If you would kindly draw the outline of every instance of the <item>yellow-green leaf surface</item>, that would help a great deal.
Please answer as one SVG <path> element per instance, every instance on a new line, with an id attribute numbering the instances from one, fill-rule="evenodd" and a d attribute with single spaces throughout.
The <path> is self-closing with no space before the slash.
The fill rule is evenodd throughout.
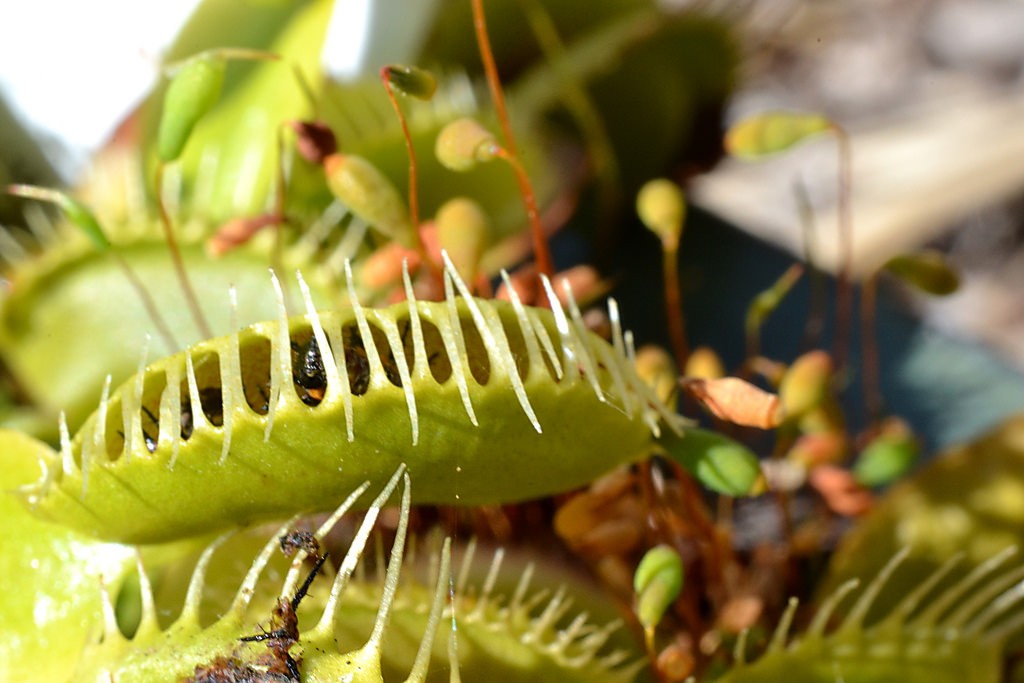
<path id="1" fill-rule="evenodd" d="M 739 496 L 753 493 L 761 476 L 760 464 L 755 454 L 746 446 L 719 433 L 701 429 L 688 429 L 684 435 L 667 434 L 658 441 L 667 456 L 680 464 L 693 474 L 702 485 L 725 495 Z"/>
<path id="2" fill-rule="evenodd" d="M 211 340 L 147 366 L 144 377 L 127 379 L 79 430 L 53 479 L 36 489 L 36 512 L 102 538 L 133 542 L 154 542 L 336 505 L 339 491 L 350 490 L 365 480 L 380 484 L 402 463 L 408 467 L 418 502 L 474 505 L 523 500 L 569 489 L 647 453 L 653 420 L 677 421 L 638 378 L 623 353 L 587 331 L 561 314 L 494 301 L 455 298 L 439 303 L 398 304 L 388 309 L 351 308 L 319 314 L 320 329 L 304 318 L 257 324 L 231 336 Z M 293 376 L 292 348 L 302 348 L 316 338 L 325 366 L 322 400 L 305 396 Z M 745 455 L 726 450 L 715 462 L 735 489 L 748 490 L 751 472 L 734 464 Z"/>
<path id="3" fill-rule="evenodd" d="M 129 547 L 99 542 L 63 527 L 37 519 L 6 491 L 35 482 L 41 476 L 40 457 L 47 449 L 28 437 L 13 431 L 0 430 L 0 503 L 0 517 L 3 521 L 0 536 L 0 574 L 3 584 L 0 594 L 0 679 L 6 683 L 38 683 L 68 680 L 91 630 L 101 624 L 101 582 L 114 592 L 128 568 L 134 564 L 134 551 Z"/>
<path id="4" fill-rule="evenodd" d="M 0 346 L 7 364 L 27 393 L 47 414 L 55 429 L 57 413 L 64 410 L 73 431 L 95 407 L 106 376 L 110 373 L 114 386 L 137 370 L 147 334 L 151 336 L 148 358 L 157 359 L 171 352 L 156 333 L 139 298 L 113 260 L 84 247 L 76 258 L 57 251 L 17 275 L 9 296 L 0 303 Z M 196 288 L 203 293 L 201 304 L 214 329 L 223 333 L 230 331 L 231 310 L 228 292 L 232 285 L 239 291 L 237 321 L 240 325 L 275 316 L 276 302 L 267 272 L 267 256 L 247 250 L 237 250 L 216 261 L 207 257 L 199 245 L 184 248 L 185 265 Z M 184 303 L 164 244 L 150 242 L 116 250 L 136 270 L 181 344 L 195 343 L 202 338 Z M 323 305 L 326 298 L 318 293 L 316 300 Z"/>
<path id="5" fill-rule="evenodd" d="M 956 292 L 960 285 L 960 276 L 956 269 L 950 264 L 942 253 L 935 250 L 924 250 L 916 253 L 896 256 L 885 264 L 885 269 L 903 281 L 929 294 L 937 296 L 945 296 Z"/>
<path id="6" fill-rule="evenodd" d="M 726 150 L 732 155 L 746 159 L 754 159 L 782 152 L 799 143 L 833 129 L 834 125 L 830 120 L 819 114 L 788 112 L 769 112 L 752 116 L 733 125 L 726 134 L 725 143 Z"/>
<path id="7" fill-rule="evenodd" d="M 277 62 L 230 62 L 220 99 L 214 107 L 198 122 L 179 161 L 187 193 L 212 149 L 217 153 L 217 171 L 204 191 L 204 215 L 216 221 L 264 209 L 278 169 L 278 127 L 287 120 L 311 117 L 311 104 L 296 78 L 292 66 L 300 70 L 311 87 L 318 91 L 322 78 L 321 53 L 333 6 L 333 0 L 306 0 L 299 2 L 236 3 L 225 0 L 207 0 L 190 20 L 168 55 L 169 63 L 204 51 L 228 46 L 272 51 L 283 58 Z M 147 104 L 143 138 L 151 146 L 162 106 L 164 91 L 158 91 Z M 251 188 L 243 198 L 238 196 L 239 185 Z"/>
<path id="8" fill-rule="evenodd" d="M 917 584 L 937 567 L 958 553 L 964 553 L 964 568 L 975 566 L 1011 545 L 1024 546 L 1024 417 L 1017 415 L 975 441 L 940 454 L 910 478 L 893 486 L 874 510 L 847 535 L 834 557 L 823 591 L 830 591 L 848 578 L 872 575 L 900 548 L 909 547 L 910 555 L 899 573 L 886 587 L 877 602 L 890 604 Z"/>

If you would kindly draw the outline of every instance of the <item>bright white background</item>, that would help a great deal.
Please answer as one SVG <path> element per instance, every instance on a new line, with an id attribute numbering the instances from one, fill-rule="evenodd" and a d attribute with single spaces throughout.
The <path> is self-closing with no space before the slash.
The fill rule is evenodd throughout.
<path id="1" fill-rule="evenodd" d="M 7 104 L 35 135 L 45 141 L 48 155 L 65 177 L 71 179 L 122 118 L 157 80 L 160 57 L 199 0 L 4 0 L 0 5 L 0 91 Z M 330 29 L 325 61 L 334 74 L 353 74 L 364 55 L 370 0 L 338 0 L 336 14 Z M 373 8 L 395 9 L 408 0 L 386 0 Z"/>

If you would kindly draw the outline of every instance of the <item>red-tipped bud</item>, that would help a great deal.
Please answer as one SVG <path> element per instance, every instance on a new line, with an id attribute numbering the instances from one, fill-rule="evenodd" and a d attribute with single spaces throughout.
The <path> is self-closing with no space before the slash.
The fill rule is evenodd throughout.
<path id="1" fill-rule="evenodd" d="M 296 134 L 296 147 L 300 155 L 309 162 L 318 165 L 323 163 L 325 158 L 337 151 L 337 142 L 334 133 L 325 123 L 318 121 L 304 121 L 294 120 L 287 123 Z"/>

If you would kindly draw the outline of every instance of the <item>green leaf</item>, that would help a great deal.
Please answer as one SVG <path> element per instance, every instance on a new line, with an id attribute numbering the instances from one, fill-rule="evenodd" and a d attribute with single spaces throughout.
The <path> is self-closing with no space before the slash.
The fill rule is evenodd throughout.
<path id="1" fill-rule="evenodd" d="M 888 420 L 882 430 L 863 450 L 853 468 L 853 473 L 857 481 L 865 486 L 874 487 L 889 484 L 908 472 L 913 465 L 919 453 L 919 444 L 905 422 L 896 418 Z"/>
<path id="2" fill-rule="evenodd" d="M 725 146 L 727 151 L 734 156 L 745 159 L 755 159 L 782 152 L 810 138 L 834 129 L 834 124 L 827 118 L 820 114 L 777 111 L 758 114 L 740 121 L 732 126 L 728 131 L 725 138 Z"/>
<path id="3" fill-rule="evenodd" d="M 5 586 L 0 597 L 0 620 L 5 635 L 0 640 L 0 670 L 5 681 L 71 681 L 78 661 L 92 633 L 99 633 L 102 625 L 101 584 L 115 596 L 121 580 L 134 563 L 134 551 L 131 547 L 95 541 L 69 529 L 37 519 L 9 491 L 39 480 L 45 468 L 60 468 L 59 463 L 49 460 L 52 452 L 48 446 L 18 432 L 0 429 L 0 513 L 4 530 L 0 537 L 0 572 Z"/>
<path id="4" fill-rule="evenodd" d="M 959 273 L 948 262 L 941 252 L 929 249 L 912 254 L 898 255 L 885 264 L 885 269 L 903 281 L 929 294 L 937 296 L 945 296 L 956 292 L 960 285 Z"/>
<path id="5" fill-rule="evenodd" d="M 671 433 L 664 434 L 658 441 L 667 456 L 687 469 L 704 486 L 719 493 L 732 496 L 740 496 L 754 493 L 761 479 L 761 471 L 759 461 L 755 454 L 745 446 L 716 432 L 691 427 L 681 436 Z"/>

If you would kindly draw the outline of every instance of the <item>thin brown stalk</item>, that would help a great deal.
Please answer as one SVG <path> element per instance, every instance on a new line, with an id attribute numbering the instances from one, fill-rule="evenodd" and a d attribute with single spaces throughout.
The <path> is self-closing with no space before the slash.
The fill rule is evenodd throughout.
<path id="1" fill-rule="evenodd" d="M 188 277 L 183 260 L 174 232 L 172 223 L 163 198 L 163 177 L 164 165 L 160 164 L 157 168 L 156 177 L 156 201 L 168 248 L 176 275 L 194 321 L 204 338 L 209 338 L 213 337 L 212 331 L 199 305 L 198 299 Z"/>
<path id="2" fill-rule="evenodd" d="M 678 270 L 678 247 L 672 248 L 663 244 L 663 268 L 664 292 L 666 311 L 673 351 L 677 365 L 681 372 L 685 367 L 689 352 L 684 320 Z"/>
<path id="3" fill-rule="evenodd" d="M 169 354 L 175 353 L 181 348 L 155 303 L 150 294 L 134 271 L 121 255 L 111 251 L 111 255 L 140 299 L 147 313 L 163 340 Z"/>
<path id="4" fill-rule="evenodd" d="M 877 344 L 876 327 L 877 275 L 873 275 L 865 281 L 861 289 L 860 308 L 863 393 L 867 418 L 872 424 L 881 418 L 883 410 L 883 399 L 880 384 L 880 368 Z"/>
<path id="5" fill-rule="evenodd" d="M 407 120 L 399 105 L 390 81 L 388 66 L 380 68 L 380 76 L 384 84 L 386 93 L 399 121 L 406 147 L 409 161 L 408 184 L 408 199 L 414 244 L 414 248 L 419 255 L 422 263 L 426 266 L 439 286 L 443 283 L 443 275 L 441 269 L 428 255 L 420 235 L 419 229 L 420 225 L 418 191 L 418 166 L 415 150 Z"/>
<path id="6" fill-rule="evenodd" d="M 535 256 L 540 273 L 552 278 L 554 272 L 553 264 L 547 242 L 541 226 L 535 195 L 529 178 L 519 159 L 519 155 L 507 110 L 502 87 L 488 36 L 482 0 L 472 0 L 475 33 L 489 88 L 503 133 L 505 152 L 501 156 L 510 162 L 513 168 L 532 232 Z"/>

